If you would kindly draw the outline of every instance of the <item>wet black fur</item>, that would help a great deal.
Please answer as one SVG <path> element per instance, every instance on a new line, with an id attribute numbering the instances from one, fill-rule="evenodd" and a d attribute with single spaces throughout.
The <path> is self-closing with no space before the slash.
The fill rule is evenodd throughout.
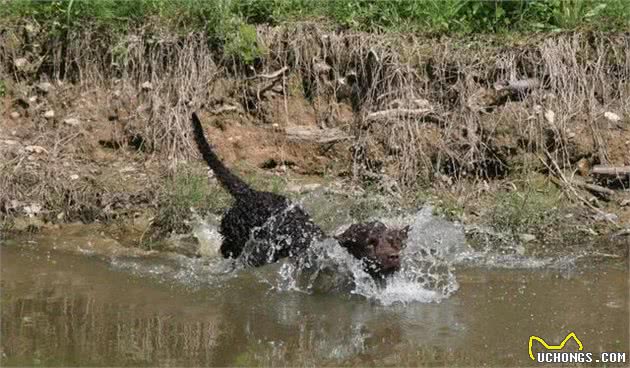
<path id="1" fill-rule="evenodd" d="M 273 193 L 254 190 L 229 170 L 220 160 L 212 150 L 204 136 L 203 129 L 197 115 L 192 113 L 192 122 L 195 141 L 204 159 L 215 174 L 219 181 L 235 199 L 234 205 L 225 213 L 220 226 L 220 232 L 224 239 L 220 251 L 225 258 L 237 258 L 247 247 L 245 262 L 250 265 L 257 266 L 275 262 L 281 258 L 296 256 L 303 253 L 313 240 L 325 238 L 325 234 L 311 219 L 309 215 L 299 206 L 291 203 L 287 198 Z"/>
<path id="2" fill-rule="evenodd" d="M 323 240 L 327 236 L 311 219 L 301 206 L 292 203 L 285 197 L 277 194 L 255 190 L 231 172 L 220 160 L 212 150 L 205 137 L 203 129 L 197 115 L 192 113 L 192 122 L 195 141 L 203 157 L 219 181 L 235 199 L 235 203 L 223 216 L 220 228 L 220 232 L 224 239 L 220 251 L 225 258 L 236 258 L 243 255 L 245 263 L 254 266 L 260 266 L 277 261 L 282 258 L 304 255 L 306 250 L 314 240 Z M 382 280 L 394 271 L 383 270 L 371 254 L 373 250 L 371 241 L 387 234 L 388 229 L 383 223 L 376 221 L 367 223 L 354 224 L 343 233 L 335 237 L 338 243 L 356 258 L 362 261 L 365 271 L 375 279 Z"/>

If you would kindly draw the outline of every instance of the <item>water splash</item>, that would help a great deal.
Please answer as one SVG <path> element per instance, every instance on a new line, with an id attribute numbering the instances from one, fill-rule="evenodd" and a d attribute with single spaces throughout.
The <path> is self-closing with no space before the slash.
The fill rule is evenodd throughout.
<path id="1" fill-rule="evenodd" d="M 399 228 L 411 223 L 407 248 L 403 252 L 401 270 L 383 283 L 377 282 L 364 271 L 362 263 L 353 257 L 332 238 L 316 242 L 307 250 L 305 255 L 294 261 L 285 262 L 279 269 L 276 280 L 265 280 L 276 289 L 283 291 L 298 291 L 310 293 L 331 292 L 345 292 L 359 295 L 386 305 L 397 303 L 422 302 L 438 302 L 450 295 L 459 288 L 448 257 L 466 249 L 462 228 L 457 225 L 433 216 L 431 208 L 425 208 L 416 214 L 378 219 L 390 226 Z M 350 224 L 339 228 L 337 232 L 343 232 Z"/>
<path id="2" fill-rule="evenodd" d="M 415 213 L 386 217 L 373 218 L 391 227 L 403 227 L 410 224 L 407 246 L 403 251 L 401 269 L 384 283 L 378 283 L 364 271 L 362 263 L 351 255 L 332 238 L 316 242 L 298 259 L 285 259 L 275 265 L 269 265 L 258 269 L 245 267 L 248 247 L 238 260 L 224 260 L 219 251 L 222 239 L 218 231 L 219 217 L 206 219 L 196 218 L 191 223 L 193 235 L 199 240 L 202 258 L 196 259 L 180 256 L 163 257 L 150 262 L 145 259 L 129 257 L 118 257 L 111 261 L 113 266 L 139 275 L 146 275 L 199 287 L 206 285 L 219 286 L 231 278 L 249 275 L 276 292 L 328 293 L 342 293 L 364 297 L 384 305 L 415 302 L 426 303 L 438 302 L 452 295 L 459 287 L 453 268 L 460 266 L 468 266 L 490 268 L 520 268 L 565 267 L 573 264 L 575 257 L 535 258 L 526 256 L 521 245 L 510 242 L 496 247 L 490 242 L 481 249 L 474 249 L 467 244 L 464 226 L 433 215 L 432 207 L 425 207 Z M 337 228 L 336 233 L 342 233 L 350 224 L 346 224 Z"/>

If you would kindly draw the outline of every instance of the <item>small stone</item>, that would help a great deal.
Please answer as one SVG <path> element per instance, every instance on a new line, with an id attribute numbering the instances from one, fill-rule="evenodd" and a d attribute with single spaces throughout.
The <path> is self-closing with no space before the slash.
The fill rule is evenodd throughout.
<path id="1" fill-rule="evenodd" d="M 625 199 L 620 202 L 620 206 L 623 207 L 630 206 L 630 199 Z"/>
<path id="2" fill-rule="evenodd" d="M 54 110 L 49 110 L 44 113 L 44 118 L 48 119 L 49 120 L 54 118 L 55 117 L 55 113 Z"/>
<path id="3" fill-rule="evenodd" d="M 609 221 L 615 223 L 618 221 L 618 217 L 616 214 L 612 213 L 600 213 L 602 214 L 597 214 L 594 216 L 594 220 L 599 221 L 605 221 L 603 220 Z"/>
<path id="4" fill-rule="evenodd" d="M 415 108 L 419 109 L 426 108 L 432 108 L 432 106 L 430 102 L 426 99 L 420 98 L 419 99 L 415 99 L 412 101 Z"/>
<path id="5" fill-rule="evenodd" d="M 42 92 L 44 93 L 48 93 L 54 88 L 52 84 L 48 82 L 42 82 L 37 85 L 37 89 Z"/>
<path id="6" fill-rule="evenodd" d="M 582 176 L 586 176 L 590 175 L 591 165 L 588 159 L 584 158 L 582 158 L 577 162 L 577 166 L 579 174 Z"/>
<path id="7" fill-rule="evenodd" d="M 621 119 L 622 118 L 618 115 L 612 112 L 608 112 L 608 111 L 604 113 L 604 117 L 611 122 L 613 122 L 615 123 L 620 121 Z"/>
<path id="8" fill-rule="evenodd" d="M 142 89 L 146 91 L 148 90 L 152 90 L 153 88 L 152 84 L 151 83 L 147 81 L 148 82 L 145 82 L 141 85 Z"/>
<path id="9" fill-rule="evenodd" d="M 315 183 L 311 183 L 309 184 L 300 185 L 298 184 L 289 184 L 287 187 L 287 191 L 292 192 L 299 193 L 303 193 L 312 192 L 320 188 L 322 184 Z"/>
<path id="10" fill-rule="evenodd" d="M 24 69 L 27 66 L 28 62 L 26 58 L 18 58 L 14 60 L 14 64 L 17 69 L 20 70 Z"/>
<path id="11" fill-rule="evenodd" d="M 79 175 L 76 174 L 72 174 L 70 177 L 71 180 L 77 180 L 79 179 Z"/>
<path id="12" fill-rule="evenodd" d="M 32 96 L 28 98 L 28 101 L 31 103 L 33 103 L 37 101 L 37 96 Z"/>
<path id="13" fill-rule="evenodd" d="M 39 153 L 44 153 L 48 154 L 48 151 L 44 148 L 40 146 L 33 145 L 29 145 L 24 148 L 26 152 L 41 154 Z"/>
<path id="14" fill-rule="evenodd" d="M 544 116 L 547 122 L 551 124 L 555 123 L 555 113 L 551 110 L 547 110 L 544 114 Z"/>
<path id="15" fill-rule="evenodd" d="M 327 73 L 333 68 L 331 66 L 324 62 L 318 62 L 313 65 L 313 69 L 316 74 L 320 74 Z"/>
<path id="16" fill-rule="evenodd" d="M 11 112 L 10 117 L 15 120 L 16 118 L 17 120 L 20 116 L 19 112 L 13 111 L 15 112 Z"/>
<path id="17" fill-rule="evenodd" d="M 40 213 L 42 209 L 42 207 L 40 204 L 34 203 L 29 206 L 24 206 L 23 209 L 26 214 L 30 217 L 36 215 Z"/>
<path id="18" fill-rule="evenodd" d="M 576 133 L 572 132 L 570 132 L 567 134 L 567 138 L 571 140 L 575 138 L 576 137 Z"/>
<path id="19" fill-rule="evenodd" d="M 80 121 L 78 119 L 74 118 L 66 118 L 63 122 L 64 124 L 72 126 L 76 126 L 80 125 Z"/>
<path id="20" fill-rule="evenodd" d="M 535 236 L 531 234 L 523 233 L 524 234 L 519 234 L 519 238 L 522 242 L 527 243 L 531 242 L 536 240 L 536 236 Z"/>

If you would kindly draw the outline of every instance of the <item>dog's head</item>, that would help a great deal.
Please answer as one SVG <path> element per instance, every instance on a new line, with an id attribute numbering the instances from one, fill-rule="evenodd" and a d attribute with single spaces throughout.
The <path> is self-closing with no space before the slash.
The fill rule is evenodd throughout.
<path id="1" fill-rule="evenodd" d="M 355 257 L 363 261 L 367 272 L 374 278 L 382 278 L 390 275 L 400 269 L 401 263 L 401 251 L 405 247 L 409 229 L 409 226 L 399 229 L 390 229 L 382 223 L 377 221 L 366 223 L 354 224 L 341 234 L 335 237 L 339 244 L 344 247 Z"/>

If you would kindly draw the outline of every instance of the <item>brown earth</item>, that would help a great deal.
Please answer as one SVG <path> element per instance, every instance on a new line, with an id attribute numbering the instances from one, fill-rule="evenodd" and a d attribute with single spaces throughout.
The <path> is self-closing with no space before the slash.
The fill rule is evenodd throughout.
<path id="1" fill-rule="evenodd" d="M 80 36 L 67 48 L 81 74 L 57 80 L 54 75 L 16 67 L 18 56 L 32 64 L 48 54 L 34 55 L 16 32 L 16 44 L 0 44 L 0 79 L 6 87 L 0 110 L 0 218 L 7 228 L 34 230 L 43 223 L 104 222 L 158 218 L 177 189 L 172 187 L 185 168 L 206 176 L 189 133 L 188 115 L 193 109 L 200 113 L 209 139 L 225 162 L 239 172 L 289 182 L 296 179 L 321 183 L 322 179 L 359 185 L 413 206 L 427 199 L 437 203 L 442 213 L 472 223 L 492 224 L 498 197 L 504 197 L 514 216 L 532 192 L 561 198 L 562 209 L 544 205 L 529 210 L 554 212 L 556 228 L 546 229 L 563 235 L 562 222 L 578 232 L 608 236 L 630 229 L 630 184 L 626 179 L 608 180 L 590 175 L 592 165 L 630 166 L 630 111 L 628 106 L 630 62 L 607 58 L 609 35 L 558 35 L 543 42 L 485 49 L 463 48 L 455 41 L 443 40 L 440 47 L 398 50 L 389 36 L 378 37 L 359 33 L 332 33 L 316 28 L 298 26 L 285 34 L 263 29 L 258 31 L 273 56 L 262 59 L 254 72 L 235 72 L 217 62 L 198 34 L 163 43 L 171 52 L 146 57 L 145 52 L 160 52 L 137 43 L 129 45 L 128 79 L 120 78 L 111 66 L 96 61 L 109 49 L 86 48 Z M 520 77 L 544 80 L 538 88 L 512 95 L 492 86 L 498 82 Z M 584 182 L 608 187 L 615 194 L 603 196 L 573 184 L 577 176 Z M 562 54 L 596 55 L 582 63 L 557 57 Z M 543 231 L 526 223 L 515 227 L 519 231 Z M 187 201 L 172 217 L 190 214 Z M 290 57 L 287 47 L 309 57 Z M 50 61 L 52 70 L 60 70 L 57 59 Z M 48 37 L 45 32 L 30 37 Z"/>

